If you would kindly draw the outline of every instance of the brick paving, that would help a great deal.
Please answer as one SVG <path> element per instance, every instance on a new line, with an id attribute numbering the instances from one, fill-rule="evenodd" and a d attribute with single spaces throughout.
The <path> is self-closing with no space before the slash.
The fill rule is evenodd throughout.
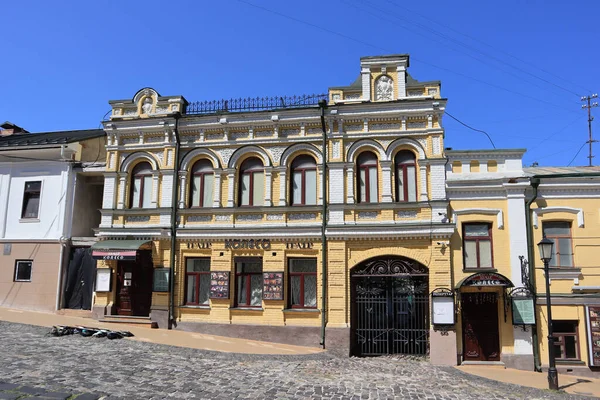
<path id="1" fill-rule="evenodd" d="M 49 329 L 0 321 L 0 399 L 59 398 L 72 400 L 107 399 L 341 399 L 349 400 L 372 399 L 583 399 L 583 397 L 501 383 L 465 374 L 452 368 L 434 367 L 424 360 L 398 357 L 361 358 L 337 358 L 325 353 L 303 356 L 275 356 L 220 353 L 160 345 L 124 339 L 120 340 L 75 336 L 54 337 L 47 335 Z"/>

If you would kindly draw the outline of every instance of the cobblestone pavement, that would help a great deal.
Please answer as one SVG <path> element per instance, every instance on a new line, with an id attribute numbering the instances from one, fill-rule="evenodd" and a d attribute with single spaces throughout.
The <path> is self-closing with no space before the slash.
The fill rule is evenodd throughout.
<path id="1" fill-rule="evenodd" d="M 110 341 L 104 338 L 74 336 L 54 337 L 47 335 L 48 329 L 0 321 L 0 379 L 6 386 L 0 385 L 0 399 L 14 399 L 11 394 L 22 393 L 10 389 L 10 385 L 23 385 L 35 392 L 32 387 L 78 395 L 68 399 L 85 400 L 96 397 L 111 399 L 395 399 L 581 399 L 581 397 L 505 384 L 465 374 L 452 368 L 435 367 L 423 360 L 392 357 L 366 358 L 336 358 L 326 353 L 304 356 L 274 356 L 219 353 L 159 345 L 123 339 Z"/>

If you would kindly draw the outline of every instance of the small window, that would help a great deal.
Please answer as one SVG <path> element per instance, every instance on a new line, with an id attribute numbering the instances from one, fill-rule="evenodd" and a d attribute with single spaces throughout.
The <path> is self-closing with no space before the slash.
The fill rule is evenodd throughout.
<path id="1" fill-rule="evenodd" d="M 491 225 L 486 223 L 470 223 L 463 225 L 463 245 L 464 267 L 465 269 L 488 268 L 493 268 L 492 243 Z"/>
<path id="2" fill-rule="evenodd" d="M 261 161 L 258 158 L 254 157 L 246 160 L 242 163 L 240 170 L 239 195 L 239 206 L 262 206 L 264 201 L 264 167 Z"/>
<path id="3" fill-rule="evenodd" d="M 289 302 L 291 308 L 317 308 L 317 260 L 313 258 L 288 259 L 289 273 L 289 281 L 290 289 Z"/>
<path id="4" fill-rule="evenodd" d="M 214 175 L 212 163 L 207 160 L 199 160 L 192 168 L 192 174 L 190 196 L 190 207 L 211 207 L 213 203 L 213 189 Z"/>
<path id="5" fill-rule="evenodd" d="M 292 177 L 291 181 L 292 205 L 316 205 L 317 193 L 316 164 L 315 159 L 307 155 L 303 155 L 295 158 L 292 164 Z"/>
<path id="6" fill-rule="evenodd" d="M 565 360 L 580 360 L 579 348 L 578 327 L 578 321 L 560 321 L 552 320 L 554 343 L 554 352 L 556 359 Z"/>
<path id="7" fill-rule="evenodd" d="M 554 241 L 552 258 L 549 263 L 549 267 L 573 267 L 573 253 L 571 231 L 571 226 L 570 222 L 557 221 L 555 222 L 543 222 L 543 233 L 545 237 Z"/>
<path id="8" fill-rule="evenodd" d="M 358 175 L 358 183 L 357 187 L 358 191 L 358 198 L 360 203 L 378 203 L 378 160 L 374 153 L 366 151 L 360 154 L 357 159 Z"/>
<path id="9" fill-rule="evenodd" d="M 40 199 L 41 187 L 41 181 L 35 181 L 31 182 L 25 182 L 24 191 L 22 210 L 22 214 L 21 215 L 23 219 L 29 218 L 34 219 L 38 218 L 39 212 Z"/>
<path id="10" fill-rule="evenodd" d="M 152 168 L 149 162 L 141 162 L 134 167 L 132 171 L 131 186 L 131 208 L 149 208 L 151 204 L 152 190 Z"/>
<path id="11" fill-rule="evenodd" d="M 210 258 L 186 258 L 186 288 L 185 305 L 209 305 L 210 285 Z"/>
<path id="12" fill-rule="evenodd" d="M 258 258 L 249 258 L 245 259 L 237 259 L 235 263 L 236 267 L 236 307 L 262 307 L 262 301 L 263 278 L 262 271 L 262 259 Z"/>
<path id="13" fill-rule="evenodd" d="M 15 264 L 15 269 L 14 282 L 31 282 L 32 266 L 32 260 L 17 260 Z"/>
<path id="14" fill-rule="evenodd" d="M 415 202 L 417 193 L 415 157 L 414 153 L 407 151 L 401 151 L 395 156 L 396 172 L 396 194 L 398 202 Z"/>

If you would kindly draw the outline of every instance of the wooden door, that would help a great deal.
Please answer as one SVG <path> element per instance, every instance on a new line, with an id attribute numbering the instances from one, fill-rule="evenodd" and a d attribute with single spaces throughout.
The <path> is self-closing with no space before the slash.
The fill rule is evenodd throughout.
<path id="1" fill-rule="evenodd" d="M 498 299 L 496 293 L 463 293 L 461 296 L 463 339 L 463 357 L 464 361 L 500 361 L 498 314 Z"/>
<path id="2" fill-rule="evenodd" d="M 150 312 L 152 289 L 153 269 L 150 251 L 138 251 L 138 255 L 135 261 L 119 261 L 117 275 L 117 315 L 142 316 L 148 316 Z"/>

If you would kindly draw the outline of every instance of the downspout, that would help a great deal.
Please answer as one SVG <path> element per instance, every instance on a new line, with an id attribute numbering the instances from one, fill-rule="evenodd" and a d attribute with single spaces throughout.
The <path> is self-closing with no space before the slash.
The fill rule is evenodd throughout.
<path id="1" fill-rule="evenodd" d="M 60 248 L 59 265 L 57 283 L 57 290 L 55 302 L 55 311 L 59 311 L 63 306 L 63 298 L 65 278 L 65 270 L 64 265 L 66 257 L 70 254 L 70 239 L 72 234 L 73 218 L 77 181 L 76 174 L 73 170 L 73 162 L 67 161 L 68 165 L 67 170 L 67 186 L 65 189 L 65 193 L 64 210 L 62 232 L 59 240 Z M 61 157 L 64 161 L 64 152 L 65 146 L 61 146 Z M 72 182 L 72 177 L 75 177 L 74 182 Z M 72 192 L 68 192 L 70 188 L 72 188 Z M 70 198 L 70 201 L 66 201 Z"/>
<path id="2" fill-rule="evenodd" d="M 171 235 L 170 258 L 169 285 L 169 294 L 168 329 L 173 329 L 173 325 L 176 325 L 175 316 L 175 296 L 174 292 L 175 282 L 175 263 L 177 228 L 178 193 L 179 183 L 180 146 L 180 140 L 178 130 L 178 122 L 181 115 L 179 112 L 174 115 L 175 121 L 175 126 L 173 131 L 175 142 L 174 170 L 173 174 L 171 215 Z"/>
<path id="3" fill-rule="evenodd" d="M 321 256 L 322 260 L 322 298 L 321 321 L 321 336 L 320 345 L 325 349 L 325 331 L 327 319 L 326 320 L 327 300 L 327 240 L 326 236 L 327 218 L 327 159 L 328 155 L 327 142 L 327 133 L 324 115 L 327 104 L 325 100 L 319 101 L 320 113 L 320 117 L 322 129 L 322 167 L 323 171 L 322 176 L 322 221 L 321 234 L 322 252 Z"/>
<path id="4" fill-rule="evenodd" d="M 529 277 L 529 283 L 535 302 L 537 297 L 535 282 L 534 253 L 533 235 L 531 221 L 531 206 L 538 196 L 538 189 L 540 182 L 539 178 L 531 177 L 530 184 L 533 189 L 533 197 L 527 201 L 525 209 L 526 228 L 527 250 L 528 269 Z M 536 313 L 534 313 L 535 323 L 534 327 L 532 330 L 533 353 L 534 359 L 534 370 L 538 372 L 542 372 L 541 366 L 537 327 L 537 320 Z"/>

